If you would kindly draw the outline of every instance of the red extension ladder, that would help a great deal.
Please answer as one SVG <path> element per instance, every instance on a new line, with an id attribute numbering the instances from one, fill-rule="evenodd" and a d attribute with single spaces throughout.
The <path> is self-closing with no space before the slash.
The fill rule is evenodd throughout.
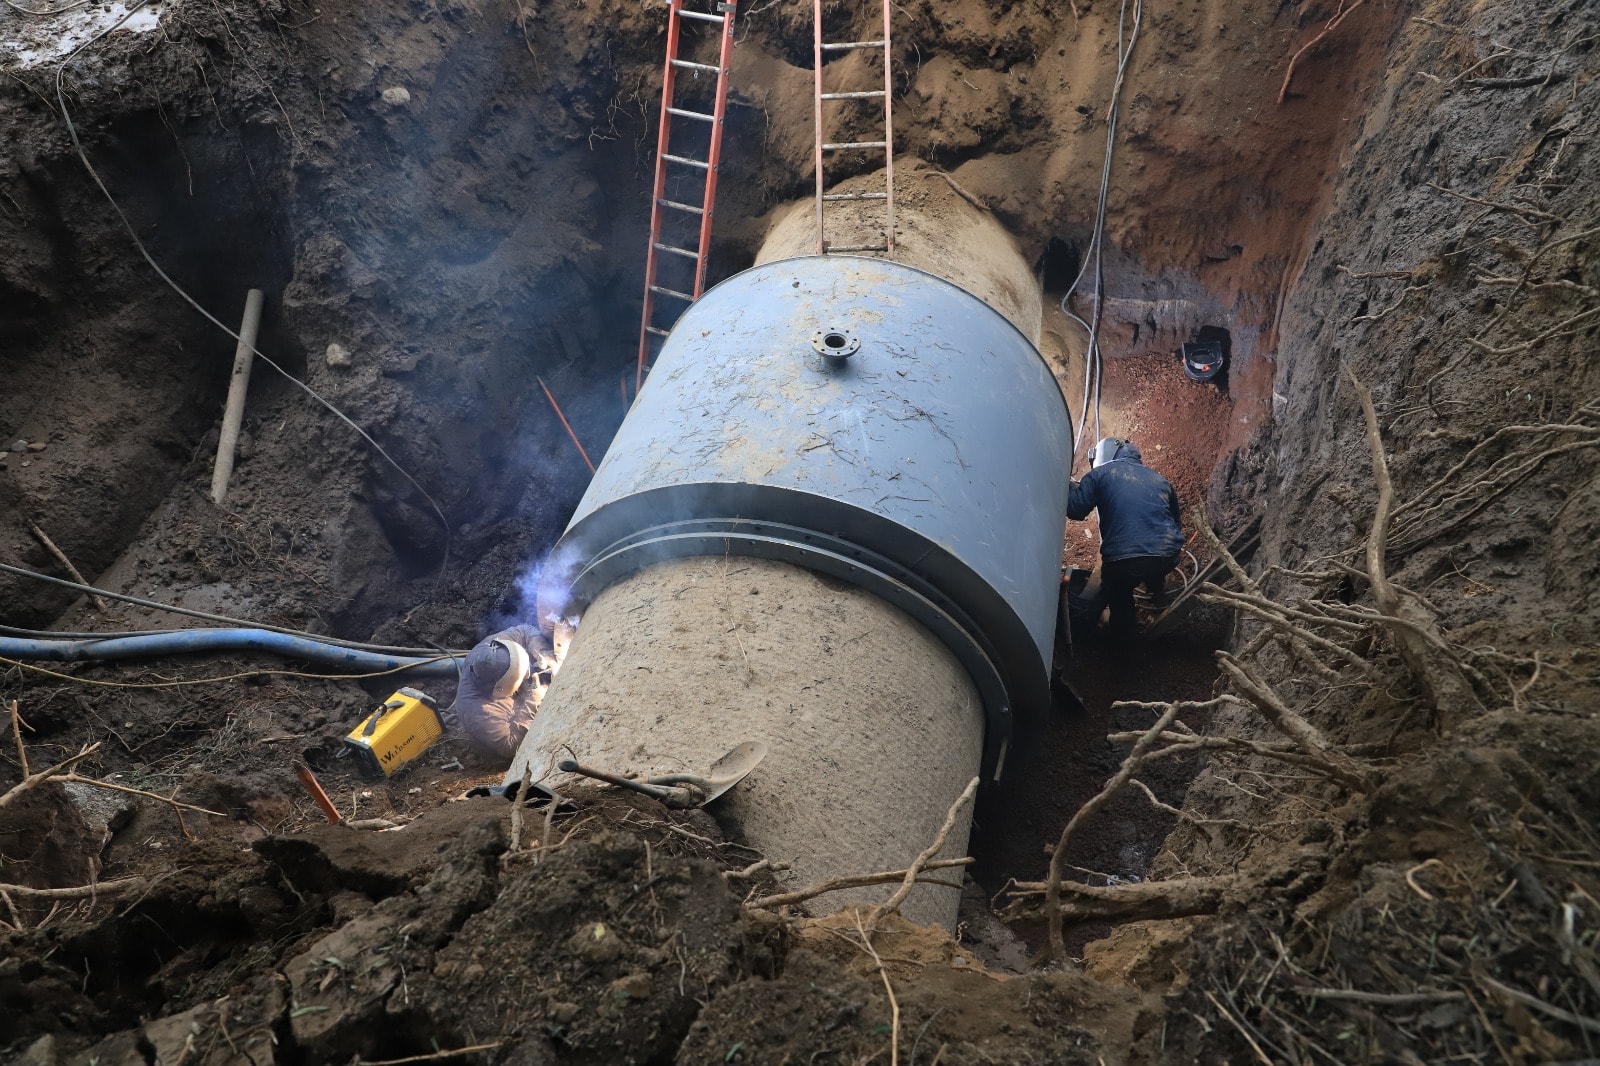
<path id="1" fill-rule="evenodd" d="M 816 189 L 817 255 L 832 252 L 877 252 L 893 255 L 895 234 L 894 211 L 891 42 L 891 0 L 883 0 L 883 39 L 829 43 L 824 41 L 823 20 L 823 0 L 814 0 L 815 134 L 815 183 Z M 881 201 L 884 206 L 883 240 L 879 243 L 830 246 L 826 234 L 826 204 L 839 201 Z M 826 92 L 823 85 L 824 57 L 831 53 L 842 53 L 858 49 L 880 49 L 884 71 L 883 90 L 852 92 Z M 880 151 L 885 154 L 884 191 L 826 193 L 825 161 L 829 152 Z M 827 101 L 881 99 L 883 105 L 882 140 L 829 142 L 826 138 L 823 106 Z"/>
<path id="2" fill-rule="evenodd" d="M 675 320 L 704 290 L 720 161 L 737 0 L 718 0 L 711 12 L 685 7 L 685 0 L 669 0 L 669 20 L 645 279 L 636 386 L 641 387 L 657 336 L 665 338 Z M 679 58 L 685 19 L 718 27 L 718 58 L 715 65 Z M 673 118 L 685 119 L 690 128 L 678 137 L 684 147 L 674 155 Z M 692 83 L 713 78 L 710 106 L 706 109 L 705 93 L 694 93 Z M 704 181 L 696 203 L 691 195 L 697 170 Z M 688 178 L 690 194 L 677 192 Z M 680 71 L 687 76 L 688 84 L 679 84 Z M 658 309 L 657 296 L 668 302 Z"/>

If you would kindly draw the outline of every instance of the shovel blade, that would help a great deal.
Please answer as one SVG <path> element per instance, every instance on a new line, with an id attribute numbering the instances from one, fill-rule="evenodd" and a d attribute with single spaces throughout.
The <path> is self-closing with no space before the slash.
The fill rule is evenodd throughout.
<path id="1" fill-rule="evenodd" d="M 707 803 L 724 794 L 759 765 L 769 751 L 767 745 L 760 741 L 749 741 L 740 744 L 719 758 L 711 765 L 707 780 L 708 788 Z"/>

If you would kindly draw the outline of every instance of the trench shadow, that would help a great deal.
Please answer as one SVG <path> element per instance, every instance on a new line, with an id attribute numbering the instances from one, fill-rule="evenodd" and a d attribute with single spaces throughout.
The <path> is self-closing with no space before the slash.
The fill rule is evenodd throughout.
<path id="1" fill-rule="evenodd" d="M 1069 819 L 1119 768 L 1127 750 L 1106 740 L 1108 733 L 1145 730 L 1154 721 L 1151 711 L 1112 707 L 1120 701 L 1209 700 L 1218 672 L 1214 651 L 1227 646 L 1228 622 L 1198 612 L 1172 633 L 1153 641 L 1120 648 L 1103 639 L 1079 642 L 1063 675 L 1068 686 L 1056 685 L 1049 716 L 1019 723 L 1001 781 L 986 785 L 978 800 L 969 852 L 976 860 L 970 874 L 991 898 L 1011 880 L 1038 881 L 1046 877 L 1050 852 Z M 1068 876 L 1098 884 L 1143 879 L 1175 820 L 1134 789 L 1124 789 L 1093 819 L 1076 830 L 1067 855 Z M 1203 764 L 1199 758 L 1164 760 L 1138 775 L 1163 802 L 1181 807 L 1186 789 Z M 1083 926 L 1069 932 L 1068 951 L 1078 957 L 1085 942 L 1107 935 L 1108 927 Z M 1043 945 L 1044 928 L 1013 927 L 1032 951 Z M 1206 726 L 1203 712 L 1183 717 L 1196 730 Z"/>

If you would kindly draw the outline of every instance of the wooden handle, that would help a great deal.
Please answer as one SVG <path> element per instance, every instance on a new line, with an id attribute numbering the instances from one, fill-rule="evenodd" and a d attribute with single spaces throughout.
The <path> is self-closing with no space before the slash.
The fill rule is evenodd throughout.
<path id="1" fill-rule="evenodd" d="M 343 819 L 337 808 L 320 785 L 312 771 L 308 767 L 302 766 L 297 768 L 297 774 L 301 782 L 331 824 L 340 824 Z"/>

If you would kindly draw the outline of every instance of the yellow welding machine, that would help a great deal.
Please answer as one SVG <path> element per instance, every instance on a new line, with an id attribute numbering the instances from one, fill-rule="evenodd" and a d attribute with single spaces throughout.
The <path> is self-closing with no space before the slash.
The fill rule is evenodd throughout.
<path id="1" fill-rule="evenodd" d="M 350 748 L 361 773 L 369 777 L 389 777 L 418 757 L 443 735 L 443 723 L 436 703 L 430 696 L 406 686 L 398 690 L 380 705 L 345 738 L 344 743 Z"/>

